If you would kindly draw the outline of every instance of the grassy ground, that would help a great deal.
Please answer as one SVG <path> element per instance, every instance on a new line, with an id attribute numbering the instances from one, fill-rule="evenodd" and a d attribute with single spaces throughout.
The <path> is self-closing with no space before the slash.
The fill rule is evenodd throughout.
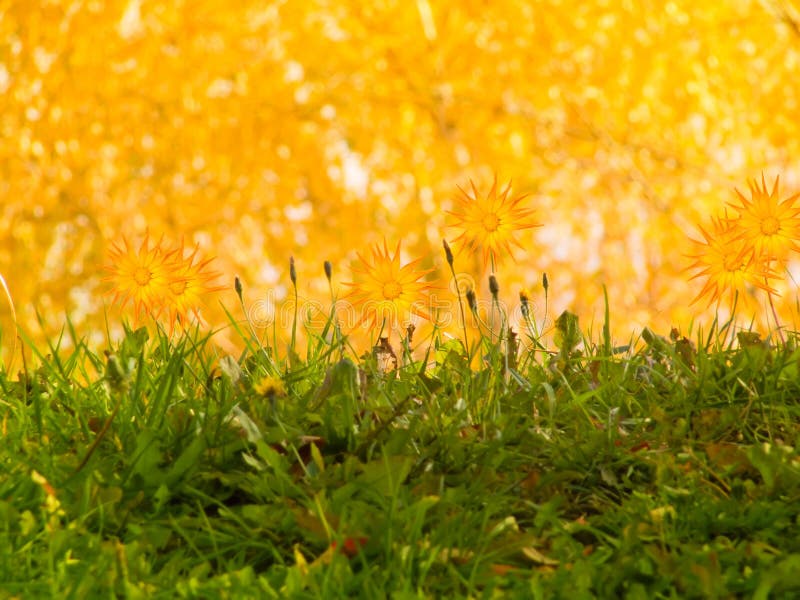
<path id="1" fill-rule="evenodd" d="M 38 355 L 27 347 L 28 374 L 0 377 L 0 598 L 496 597 L 545 598 L 792 597 L 800 592 L 800 351 L 792 340 L 776 348 L 747 333 L 727 345 L 728 330 L 694 341 L 647 332 L 631 349 L 612 349 L 607 327 L 598 342 L 578 341 L 574 321 L 559 320 L 559 349 L 534 353 L 525 338 L 517 355 L 507 353 L 508 345 L 484 340 L 471 370 L 458 340 L 435 346 L 417 363 L 395 341 L 398 370 L 386 349 L 359 358 L 335 344 L 313 342 L 307 356 L 280 357 L 251 340 L 244 357 L 217 357 L 211 343 L 192 335 L 176 338 L 133 331 L 104 357 L 84 349 Z"/>

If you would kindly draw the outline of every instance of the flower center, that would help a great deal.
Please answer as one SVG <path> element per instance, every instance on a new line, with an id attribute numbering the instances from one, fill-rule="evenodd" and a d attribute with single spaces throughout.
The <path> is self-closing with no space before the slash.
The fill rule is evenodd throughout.
<path id="1" fill-rule="evenodd" d="M 482 220 L 482 224 L 486 231 L 490 232 L 494 232 L 498 229 L 500 224 L 500 220 L 496 213 L 491 213 L 485 214 Z"/>
<path id="2" fill-rule="evenodd" d="M 145 286 L 149 284 L 152 278 L 152 274 L 150 270 L 144 267 L 140 267 L 135 270 L 133 277 L 134 281 L 140 286 Z"/>
<path id="3" fill-rule="evenodd" d="M 401 295 L 402 291 L 402 287 L 398 282 L 392 281 L 384 284 L 382 291 L 383 297 L 387 300 L 393 300 L 397 298 Z"/>
<path id="4" fill-rule="evenodd" d="M 780 223 L 778 219 L 774 216 L 770 216 L 765 218 L 761 222 L 761 232 L 765 235 L 769 236 L 774 235 L 779 231 L 780 227 Z"/>

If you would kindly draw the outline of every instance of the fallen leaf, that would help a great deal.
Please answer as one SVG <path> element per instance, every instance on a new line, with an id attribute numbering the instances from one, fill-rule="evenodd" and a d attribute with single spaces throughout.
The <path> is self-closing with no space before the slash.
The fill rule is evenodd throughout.
<path id="1" fill-rule="evenodd" d="M 492 564 L 490 568 L 493 573 L 497 575 L 502 576 L 514 571 L 518 570 L 518 568 L 514 566 L 505 564 Z"/>
<path id="2" fill-rule="evenodd" d="M 559 561 L 548 557 L 535 548 L 530 546 L 521 548 L 523 555 L 534 563 L 545 566 L 555 566 L 559 564 Z"/>

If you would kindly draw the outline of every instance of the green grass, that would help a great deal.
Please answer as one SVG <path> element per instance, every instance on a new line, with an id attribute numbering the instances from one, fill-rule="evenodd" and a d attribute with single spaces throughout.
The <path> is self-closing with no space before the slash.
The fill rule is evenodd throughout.
<path id="1" fill-rule="evenodd" d="M 691 342 L 677 335 L 666 339 L 648 331 L 628 349 L 613 348 L 607 321 L 599 344 L 580 334 L 569 315 L 559 319 L 560 349 L 532 354 L 525 339 L 518 356 L 506 355 L 507 343 L 482 342 L 472 369 L 458 340 L 417 349 L 418 363 L 398 350 L 398 372 L 381 373 L 376 358 L 323 342 L 329 331 L 313 339 L 306 357 L 282 356 L 243 332 L 249 349 L 240 357 L 218 356 L 211 341 L 194 334 L 175 339 L 137 329 L 102 357 L 80 344 L 68 353 L 55 346 L 40 354 L 26 346 L 28 371 L 0 377 L 0 598 L 393 598 L 446 597 L 592 598 L 791 597 L 800 593 L 800 352 L 793 338 L 778 348 L 745 334 L 732 344 L 726 328 Z M 279 377 L 288 393 L 259 397 L 253 385 L 265 376 Z"/>

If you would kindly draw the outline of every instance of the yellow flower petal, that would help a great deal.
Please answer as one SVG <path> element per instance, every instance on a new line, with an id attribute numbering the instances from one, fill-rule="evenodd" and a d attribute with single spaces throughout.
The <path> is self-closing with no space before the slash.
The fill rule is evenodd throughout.
<path id="1" fill-rule="evenodd" d="M 372 255 L 369 260 L 359 253 L 359 263 L 352 269 L 358 281 L 344 283 L 353 289 L 344 299 L 349 300 L 356 311 L 355 327 L 368 320 L 373 328 L 379 324 L 393 328 L 410 321 L 411 316 L 415 315 L 430 320 L 431 316 L 427 306 L 427 292 L 437 287 L 431 283 L 421 279 L 433 270 L 418 270 L 419 259 L 402 266 L 400 260 L 400 245 L 399 241 L 392 256 L 385 239 L 382 247 L 376 244 L 372 249 Z"/>
<path id="2" fill-rule="evenodd" d="M 522 207 L 521 203 L 527 196 L 509 197 L 511 182 L 499 193 L 496 175 L 492 187 L 486 196 L 481 196 L 471 180 L 472 191 L 469 193 L 460 188 L 461 195 L 457 200 L 457 209 L 449 212 L 454 220 L 453 227 L 461 231 L 454 241 L 460 248 L 483 249 L 484 267 L 491 260 L 494 266 L 502 255 L 511 255 L 511 245 L 523 248 L 515 236 L 519 230 L 541 226 L 531 218 L 535 210 Z"/>

